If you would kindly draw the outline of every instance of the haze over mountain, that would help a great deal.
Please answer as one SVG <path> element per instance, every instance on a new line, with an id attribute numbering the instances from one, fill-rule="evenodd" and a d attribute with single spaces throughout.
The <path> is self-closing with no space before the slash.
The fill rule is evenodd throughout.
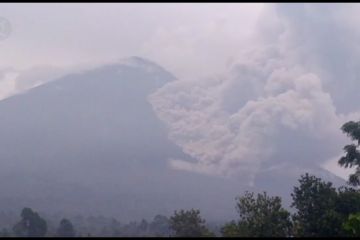
<path id="1" fill-rule="evenodd" d="M 245 190 L 266 191 L 282 195 L 288 203 L 290 189 L 305 170 L 316 174 L 340 184 L 345 182 L 315 165 L 302 166 L 291 163 L 272 169 L 276 162 L 269 162 L 270 169 L 263 167 L 256 177 L 253 186 L 249 185 L 244 176 L 216 176 L 174 169 L 170 163 L 170 159 L 180 159 L 192 162 L 196 161 L 193 157 L 187 154 L 169 138 L 169 130 L 159 118 L 147 98 L 167 84 L 178 81 L 175 76 L 157 64 L 139 57 L 133 57 L 118 62 L 78 73 L 67 75 L 8 98 L 0 102 L 0 151 L 2 166 L 0 170 L 0 183 L 2 196 L 0 200 L 0 208 L 17 210 L 25 206 L 30 206 L 45 212 L 54 213 L 58 212 L 74 215 L 78 213 L 87 214 L 101 214 L 125 220 L 153 217 L 157 214 L 171 214 L 175 209 L 186 208 L 200 208 L 205 216 L 211 219 L 224 220 L 235 217 L 234 198 Z"/>
<path id="2" fill-rule="evenodd" d="M 359 4 L 236 4 L 109 4 L 9 4 L 1 4 L 0 19 L 7 19 L 12 32 L 0 41 L 0 164 L 0 209 L 17 211 L 26 206 L 51 214 L 59 212 L 59 216 L 82 214 L 86 216 L 100 214 L 126 221 L 153 217 L 157 214 L 171 215 L 175 209 L 199 208 L 207 220 L 229 220 L 236 217 L 234 198 L 246 191 L 264 191 L 281 196 L 288 207 L 291 200 L 290 193 L 301 174 L 308 172 L 341 186 L 352 170 L 340 168 L 337 163 L 349 139 L 339 128 L 349 120 L 356 121 L 360 118 L 359 71 Z"/>
<path id="3" fill-rule="evenodd" d="M 30 205 L 48 211 L 64 211 L 69 213 L 90 212 L 106 214 L 135 219 L 142 216 L 151 217 L 159 212 L 172 211 L 178 204 L 188 204 L 189 208 L 197 197 L 195 192 L 208 186 L 212 188 L 211 184 L 212 180 L 188 173 L 181 173 L 168 169 L 167 160 L 171 157 L 188 158 L 180 149 L 168 140 L 166 131 L 163 125 L 157 118 L 147 100 L 148 95 L 175 77 L 157 65 L 139 58 L 132 58 L 126 62 L 105 66 L 79 74 L 73 74 L 34 88 L 26 92 L 3 100 L 0 105 L 0 112 L 4 116 L 0 121 L 2 135 L 1 144 L 2 167 L 1 171 L 3 199 L 2 206 L 7 209 Z"/>

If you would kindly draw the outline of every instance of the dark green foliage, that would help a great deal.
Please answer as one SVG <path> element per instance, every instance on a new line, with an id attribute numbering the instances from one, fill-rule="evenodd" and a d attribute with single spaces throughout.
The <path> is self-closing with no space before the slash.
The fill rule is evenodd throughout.
<path id="1" fill-rule="evenodd" d="M 67 219 L 62 219 L 60 222 L 59 226 L 57 230 L 57 236 L 60 237 L 75 237 L 75 230 L 72 223 Z"/>
<path id="2" fill-rule="evenodd" d="M 174 236 L 179 237 L 200 237 L 213 236 L 213 235 L 205 225 L 205 220 L 201 218 L 200 214 L 200 210 L 196 210 L 192 209 L 188 211 L 180 210 L 179 212 L 175 211 L 174 215 L 170 217 L 170 227 L 174 232 Z"/>
<path id="3" fill-rule="evenodd" d="M 251 235 L 247 232 L 247 228 L 233 220 L 233 221 L 230 222 L 225 224 L 221 229 L 220 231 L 223 237 L 245 237 Z"/>
<path id="4" fill-rule="evenodd" d="M 299 186 L 294 187 L 292 206 L 298 210 L 293 216 L 293 222 L 291 222 L 290 213 L 282 207 L 281 198 L 268 196 L 266 192 L 259 194 L 247 192 L 241 197 L 236 198 L 236 206 L 239 216 L 239 220 L 227 223 L 219 230 L 217 223 L 211 227 L 212 231 L 225 237 L 346 237 L 359 237 L 360 191 L 350 187 L 342 187 L 336 190 L 330 182 L 325 182 L 314 176 L 306 174 L 299 179 Z M 90 236 L 105 237 L 205 237 L 216 236 L 209 229 L 210 225 L 200 216 L 200 211 L 192 209 L 188 211 L 176 211 L 170 218 L 160 215 L 155 216 L 151 222 L 144 219 L 139 222 L 133 221 L 123 225 L 117 219 L 100 216 L 96 217 L 92 216 L 86 218 L 79 216 L 72 218 L 77 228 L 77 236 L 82 237 Z M 4 223 L 0 232 L 0 237 L 12 236 L 25 237 L 57 236 L 62 237 L 75 237 L 74 225 L 67 219 L 55 218 L 48 218 L 49 224 L 36 213 L 29 208 L 24 208 L 21 214 L 22 219 L 13 228 L 13 233 L 7 230 L 6 226 L 11 226 L 16 221 L 16 217 L 10 225 L 5 225 L 11 218 L 6 214 L 0 214 L 0 222 Z M 52 223 L 61 220 L 57 230 Z"/>
<path id="5" fill-rule="evenodd" d="M 346 187 L 342 187 L 338 189 L 338 191 L 336 205 L 336 211 L 342 214 L 344 218 L 347 218 L 350 214 L 360 212 L 360 191 L 353 188 Z"/>
<path id="6" fill-rule="evenodd" d="M 335 211 L 337 199 L 337 194 L 336 189 L 332 187 L 332 183 L 323 181 L 319 178 L 310 175 L 306 173 L 304 177 L 302 175 L 299 181 L 300 185 L 299 187 L 294 187 L 293 193 L 291 194 L 293 199 L 292 207 L 296 207 L 297 212 L 293 217 L 295 225 L 295 232 L 296 236 L 310 237 L 315 236 L 325 237 L 332 236 L 338 236 L 339 234 L 341 223 L 341 218 Z"/>
<path id="7" fill-rule="evenodd" d="M 292 193 L 293 201 L 292 206 L 296 208 L 297 212 L 293 217 L 295 228 L 295 235 L 303 237 L 325 237 L 348 236 L 348 233 L 345 232 L 342 226 L 350 214 L 360 211 L 360 193 L 355 189 L 344 187 L 338 189 L 338 191 L 333 187 L 331 182 L 324 182 L 319 178 L 305 174 L 299 179 L 300 186 L 294 188 L 294 192 Z"/>
<path id="8" fill-rule="evenodd" d="M 356 237 L 360 237 L 360 213 L 356 213 L 358 214 L 350 214 L 348 218 L 344 223 L 343 226 L 344 230 L 350 233 L 352 237 L 353 236 Z"/>
<path id="9" fill-rule="evenodd" d="M 338 162 L 340 166 L 342 166 L 346 168 L 350 168 L 355 167 L 355 173 L 354 173 L 349 176 L 349 181 L 348 179 L 349 184 L 356 186 L 360 185 L 360 153 L 358 149 L 360 142 L 360 122 L 355 122 L 351 121 L 346 123 L 341 127 L 341 128 L 343 132 L 347 134 L 353 141 L 356 141 L 356 144 L 351 144 L 347 145 L 343 148 L 345 152 L 345 156 L 341 157 Z"/>
<path id="10" fill-rule="evenodd" d="M 21 213 L 21 218 L 22 218 L 13 228 L 13 230 L 16 236 L 21 237 L 44 237 L 47 231 L 47 224 L 45 220 L 39 216 L 37 212 L 35 212 L 30 208 L 24 208 Z"/>
<path id="11" fill-rule="evenodd" d="M 341 128 L 343 132 L 348 134 L 349 137 L 353 140 L 358 142 L 359 145 L 360 143 L 360 122 L 348 121 L 350 122 L 345 123 Z"/>
<path id="12" fill-rule="evenodd" d="M 290 219 L 290 213 L 281 206 L 281 197 L 269 197 L 266 193 L 258 194 L 255 199 L 254 194 L 255 193 L 245 192 L 244 196 L 238 197 L 236 206 L 240 217 L 240 219 L 237 223 L 233 221 L 225 225 L 222 229 L 222 235 L 231 237 L 235 236 L 244 237 L 285 237 L 290 236 L 292 225 Z"/>
<path id="13" fill-rule="evenodd" d="M 150 228 L 154 235 L 155 236 L 169 236 L 170 231 L 169 219 L 165 216 L 160 215 L 156 215 L 153 220 L 150 224 Z"/>
<path id="14" fill-rule="evenodd" d="M 359 190 L 351 188 L 344 187 L 339 189 L 336 207 L 336 211 L 340 213 L 342 218 L 343 226 L 343 236 L 360 237 L 360 194 Z"/>
<path id="15" fill-rule="evenodd" d="M 128 223 L 120 223 L 116 218 L 96 217 L 92 216 L 92 217 L 85 218 L 78 216 L 72 220 L 72 221 L 76 227 L 77 236 L 86 236 L 89 232 L 92 236 L 107 237 L 166 237 L 170 236 L 169 220 L 166 216 L 160 215 L 156 215 L 151 222 L 144 219 L 140 221 L 132 221 Z"/>

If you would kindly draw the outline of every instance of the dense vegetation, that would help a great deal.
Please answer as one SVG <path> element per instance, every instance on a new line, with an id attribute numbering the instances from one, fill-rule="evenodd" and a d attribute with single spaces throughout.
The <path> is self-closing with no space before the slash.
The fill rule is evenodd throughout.
<path id="1" fill-rule="evenodd" d="M 282 206 L 282 199 L 277 196 L 270 196 L 265 192 L 256 194 L 252 192 L 247 192 L 236 198 L 236 207 L 238 214 L 238 219 L 223 224 L 219 230 L 214 226 L 210 225 L 202 218 L 199 210 L 195 209 L 175 211 L 173 215 L 169 217 L 160 215 L 155 216 L 151 223 L 145 220 L 123 224 L 115 219 L 97 218 L 92 217 L 85 220 L 81 217 L 72 220 L 64 218 L 59 221 L 57 226 L 50 224 L 38 213 L 30 208 L 24 208 L 19 216 L 12 226 L 5 226 L 0 232 L 0 236 L 33 237 L 56 236 L 60 237 L 91 236 L 116 237 L 134 236 L 193 237 L 209 237 L 213 236 L 238 237 L 360 237 L 360 190 L 356 187 L 360 185 L 360 153 L 358 149 L 360 142 L 360 122 L 348 122 L 342 126 L 342 130 L 356 143 L 344 146 L 345 155 L 339 159 L 339 165 L 345 167 L 355 167 L 355 173 L 349 176 L 349 186 L 343 186 L 336 189 L 331 182 L 327 182 L 315 176 L 306 173 L 300 177 L 298 185 L 293 188 L 291 205 L 296 211 L 292 214 Z M 14 216 L 0 213 L 0 224 L 6 224 L 6 221 L 14 221 Z"/>

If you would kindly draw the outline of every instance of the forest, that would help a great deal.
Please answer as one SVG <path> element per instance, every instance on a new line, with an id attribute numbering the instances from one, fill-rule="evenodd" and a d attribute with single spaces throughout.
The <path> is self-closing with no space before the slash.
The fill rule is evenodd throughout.
<path id="1" fill-rule="evenodd" d="M 215 224 L 209 223 L 202 217 L 199 209 L 185 209 L 175 210 L 172 216 L 157 215 L 150 222 L 144 219 L 138 222 L 121 223 L 114 218 L 96 217 L 89 217 L 85 218 L 81 216 L 71 219 L 64 218 L 54 219 L 47 219 L 39 214 L 36 210 L 25 206 L 18 215 L 8 212 L 0 212 L 0 237 L 133 237 L 360 237 L 360 192 L 358 187 L 360 183 L 360 153 L 358 149 L 360 142 L 360 122 L 351 121 L 344 124 L 341 129 L 353 142 L 343 148 L 345 154 L 338 161 L 340 166 L 346 168 L 355 168 L 354 173 L 350 175 L 346 186 L 335 188 L 332 183 L 307 173 L 301 175 L 291 194 L 294 213 L 283 207 L 282 200 L 279 196 L 271 196 L 264 192 L 260 193 L 248 192 L 243 193 L 236 198 L 235 208 L 239 217 L 222 224 Z"/>

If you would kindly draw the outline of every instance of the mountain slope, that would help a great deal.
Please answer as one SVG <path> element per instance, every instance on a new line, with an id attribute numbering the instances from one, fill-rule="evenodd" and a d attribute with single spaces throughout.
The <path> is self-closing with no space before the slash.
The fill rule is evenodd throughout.
<path id="1" fill-rule="evenodd" d="M 292 184 L 299 176 L 282 174 L 278 172 L 269 172 L 259 176 L 254 189 L 247 186 L 238 179 L 230 179 L 201 175 L 194 173 L 172 170 L 168 165 L 168 158 L 192 160 L 168 139 L 166 130 L 155 114 L 147 99 L 148 95 L 168 82 L 175 80 L 174 76 L 156 64 L 134 56 L 133 58 L 85 72 L 69 75 L 34 88 L 24 93 L 11 97 L 0 102 L 0 154 L 1 158 L 0 179 L 1 196 L 0 208 L 18 210 L 26 205 L 49 213 L 76 214 L 100 214 L 117 217 L 122 220 L 149 218 L 157 214 L 170 214 L 177 208 L 200 208 L 205 216 L 214 219 L 225 220 L 236 216 L 234 197 L 246 190 L 269 190 L 284 195 L 289 193 Z M 272 180 L 287 184 L 280 186 L 272 185 Z"/>
<path id="2" fill-rule="evenodd" d="M 136 57 L 125 61 L 78 74 L 69 75 L 60 79 L 41 85 L 26 92 L 3 100 L 0 105 L 0 129 L 1 133 L 0 150 L 2 166 L 0 170 L 2 194 L 0 201 L 1 207 L 17 209 L 27 205 L 47 211 L 59 211 L 121 215 L 125 218 L 135 218 L 149 216 L 166 211 L 172 211 L 178 206 L 190 207 L 207 195 L 199 190 L 204 190 L 210 194 L 219 183 L 218 179 L 169 169 L 166 161 L 170 158 L 188 158 L 178 147 L 168 140 L 166 130 L 163 125 L 157 118 L 147 100 L 148 95 L 175 77 L 154 63 Z M 212 190 L 206 191 L 206 186 Z"/>

